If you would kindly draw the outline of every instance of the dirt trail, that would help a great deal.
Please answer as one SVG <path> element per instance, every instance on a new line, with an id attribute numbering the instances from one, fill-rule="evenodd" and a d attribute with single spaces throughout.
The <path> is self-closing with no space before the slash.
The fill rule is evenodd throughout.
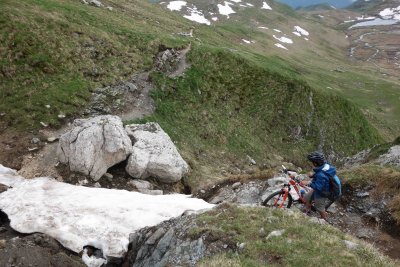
<path id="1" fill-rule="evenodd" d="M 41 142 L 37 144 L 29 144 L 34 136 L 32 135 L 24 139 L 25 145 L 37 148 L 35 151 L 29 152 L 27 147 L 23 146 L 19 151 L 19 155 L 17 158 L 12 154 L 9 161 L 0 162 L 10 167 L 18 169 L 19 174 L 27 178 L 46 176 L 53 177 L 61 181 L 67 179 L 57 168 L 59 164 L 56 154 L 57 148 L 57 140 L 53 143 L 46 142 L 47 138 L 52 137 L 59 137 L 68 130 L 68 124 L 62 128 L 57 130 L 46 128 L 41 129 L 37 136 L 40 136 Z M 136 88 L 133 90 L 124 90 L 114 102 L 122 100 L 124 104 L 122 106 L 108 102 L 106 108 L 109 108 L 111 114 L 120 116 L 123 121 L 130 121 L 140 119 L 146 116 L 153 114 L 155 110 L 154 102 L 150 95 L 153 89 L 153 85 L 149 79 L 150 73 L 156 69 L 154 67 L 151 71 L 140 73 L 135 75 L 128 81 L 124 84 L 119 84 L 113 87 L 109 87 L 107 93 L 119 93 L 119 90 L 129 87 Z M 190 65 L 187 63 L 186 56 L 191 48 L 191 43 L 185 48 L 177 52 L 176 64 L 173 72 L 168 74 L 169 77 L 177 77 L 183 75 L 186 70 Z M 90 110 L 88 115 L 98 115 L 99 110 L 97 106 L 99 102 L 91 102 L 92 106 L 85 111 Z M 8 145 L 8 143 L 3 142 L 4 146 L 4 154 L 9 153 L 13 146 Z M 18 160 L 18 164 L 9 165 L 8 162 L 13 162 Z M 95 93 L 93 98 L 98 97 L 99 93 Z M 101 104 L 105 101 L 101 99 Z M 104 92 L 103 89 L 98 91 Z M 96 111 L 91 114 L 92 110 Z"/>
<path id="2" fill-rule="evenodd" d="M 186 56 L 189 51 L 190 51 L 191 47 L 191 42 L 185 49 L 181 50 L 179 55 L 177 59 L 178 61 L 177 68 L 174 72 L 169 75 L 169 77 L 174 78 L 183 75 L 186 70 L 186 69 L 190 67 L 190 64 L 187 63 Z"/>

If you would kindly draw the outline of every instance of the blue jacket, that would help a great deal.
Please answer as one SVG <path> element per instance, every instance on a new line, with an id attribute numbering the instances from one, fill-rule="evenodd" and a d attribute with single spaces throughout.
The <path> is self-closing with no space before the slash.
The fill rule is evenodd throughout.
<path id="1" fill-rule="evenodd" d="M 313 179 L 310 185 L 310 187 L 314 189 L 314 196 L 315 198 L 319 198 L 324 197 L 321 192 L 326 192 L 324 193 L 330 192 L 330 180 L 329 175 L 330 175 L 335 178 L 335 180 L 339 185 L 340 187 L 340 182 L 336 174 L 336 168 L 328 163 L 326 163 L 320 167 L 314 168 L 314 174 L 312 177 Z"/>

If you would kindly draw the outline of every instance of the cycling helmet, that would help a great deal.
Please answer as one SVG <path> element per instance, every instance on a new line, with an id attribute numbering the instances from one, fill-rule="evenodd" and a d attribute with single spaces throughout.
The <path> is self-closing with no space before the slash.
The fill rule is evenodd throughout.
<path id="1" fill-rule="evenodd" d="M 312 162 L 322 163 L 325 162 L 325 157 L 323 153 L 318 151 L 313 151 L 315 152 L 310 153 L 307 157 L 308 160 Z"/>

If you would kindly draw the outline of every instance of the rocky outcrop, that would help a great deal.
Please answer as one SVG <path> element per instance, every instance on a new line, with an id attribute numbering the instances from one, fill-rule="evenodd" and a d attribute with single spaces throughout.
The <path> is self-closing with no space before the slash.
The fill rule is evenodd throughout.
<path id="1" fill-rule="evenodd" d="M 392 146 L 387 153 L 382 155 L 378 158 L 378 162 L 383 165 L 389 165 L 400 166 L 400 145 L 394 145 L 396 146 Z"/>
<path id="2" fill-rule="evenodd" d="M 195 236 L 188 236 L 191 229 L 197 228 L 196 220 L 196 215 L 185 215 L 160 224 L 154 227 L 148 228 L 144 228 L 130 235 L 130 249 L 127 256 L 127 261 L 131 267 L 155 266 L 159 267 L 164 266 L 195 266 L 197 262 L 206 256 L 211 255 L 209 243 L 213 241 L 220 242 L 222 241 L 210 240 L 207 235 Z M 221 251 L 223 248 L 223 244 L 220 244 Z"/>
<path id="3" fill-rule="evenodd" d="M 125 131 L 122 122 L 120 118 L 116 116 L 107 115 L 105 116 L 100 116 L 90 119 L 80 119 L 74 121 L 72 130 L 61 136 L 57 151 L 58 158 L 61 163 L 68 164 L 71 171 L 81 172 L 86 175 L 90 175 L 95 181 L 99 180 L 107 171 L 108 168 L 126 159 L 131 152 L 132 148 L 132 143 Z"/>
<path id="4" fill-rule="evenodd" d="M 132 177 L 144 179 L 150 177 L 156 177 L 160 182 L 167 183 L 173 183 L 179 181 L 189 170 L 189 166 L 183 159 L 170 138 L 161 128 L 157 123 L 148 123 L 140 125 L 140 124 L 127 125 L 126 130 L 129 136 L 134 142 L 131 156 L 129 158 L 126 170 Z"/>

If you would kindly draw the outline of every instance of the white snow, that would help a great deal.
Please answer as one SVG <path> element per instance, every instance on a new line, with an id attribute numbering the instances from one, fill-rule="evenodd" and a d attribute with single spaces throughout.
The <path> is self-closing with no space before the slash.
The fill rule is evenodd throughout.
<path id="1" fill-rule="evenodd" d="M 180 215 L 186 210 L 200 210 L 214 207 L 202 200 L 179 194 L 153 196 L 122 190 L 82 187 L 59 182 L 51 178 L 44 177 L 32 179 L 24 179 L 11 170 L 0 165 L 0 183 L 15 186 L 0 194 L 0 209 L 8 215 L 12 228 L 22 233 L 28 233 L 39 232 L 44 233 L 56 239 L 64 246 L 75 252 L 80 252 L 85 245 L 92 245 L 103 250 L 104 255 L 109 256 L 120 257 L 126 252 L 130 234 L 143 227 L 155 225 L 161 222 Z"/>
<path id="2" fill-rule="evenodd" d="M 282 36 L 283 37 L 278 37 L 274 35 L 273 36 L 275 39 L 280 41 L 281 42 L 291 44 L 294 42 L 289 38 Z"/>
<path id="3" fill-rule="evenodd" d="M 294 30 L 298 32 L 302 35 L 309 36 L 309 32 L 299 26 L 294 26 Z"/>
<path id="4" fill-rule="evenodd" d="M 276 46 L 283 49 L 288 50 L 286 47 L 279 43 L 276 43 L 275 46 Z"/>
<path id="5" fill-rule="evenodd" d="M 270 29 L 268 27 L 260 26 L 257 28 L 264 29 Z"/>
<path id="6" fill-rule="evenodd" d="M 237 3 L 241 2 L 241 0 L 230 0 L 233 2 Z"/>
<path id="7" fill-rule="evenodd" d="M 292 32 L 293 34 L 298 36 L 301 37 L 301 34 L 298 32 Z"/>
<path id="8" fill-rule="evenodd" d="M 383 19 L 389 19 L 400 20 L 400 6 L 399 6 L 395 8 L 387 8 L 381 11 L 379 14 Z"/>
<path id="9" fill-rule="evenodd" d="M 249 44 L 251 43 L 251 41 L 244 39 L 242 39 L 243 42 Z"/>
<path id="10" fill-rule="evenodd" d="M 213 17 L 211 18 L 213 21 L 217 21 L 218 19 L 218 17 Z"/>
<path id="11" fill-rule="evenodd" d="M 357 27 L 377 26 L 384 25 L 393 25 L 399 23 L 399 20 L 391 19 L 385 19 L 377 18 L 373 20 L 371 20 L 360 22 L 355 24 L 348 28 L 351 29 Z"/>
<path id="12" fill-rule="evenodd" d="M 272 8 L 265 2 L 263 2 L 263 6 L 260 8 L 263 9 L 272 10 Z"/>
<path id="13" fill-rule="evenodd" d="M 364 17 L 364 15 L 360 16 L 362 17 L 356 17 L 356 20 L 371 20 L 377 18 L 373 16 L 368 17 Z"/>
<path id="14" fill-rule="evenodd" d="M 229 15 L 235 13 L 237 13 L 229 6 L 233 4 L 231 3 L 226 1 L 225 0 L 224 5 L 219 4 L 217 5 L 219 10 L 219 13 L 222 15 L 226 15 L 229 19 Z"/>
<path id="15" fill-rule="evenodd" d="M 184 15 L 184 18 L 203 24 L 209 25 L 211 24 L 209 20 L 205 18 L 203 14 L 200 12 L 192 9 L 190 17 L 189 15 Z"/>
<path id="16" fill-rule="evenodd" d="M 187 3 L 186 1 L 185 1 L 172 1 L 168 4 L 167 8 L 171 10 L 172 11 L 180 11 L 184 5 L 185 7 Z"/>
<path id="17" fill-rule="evenodd" d="M 281 31 L 277 29 L 272 29 L 276 32 L 281 33 Z"/>
<path id="18" fill-rule="evenodd" d="M 254 7 L 254 5 L 250 3 L 246 3 L 247 6 Z"/>

